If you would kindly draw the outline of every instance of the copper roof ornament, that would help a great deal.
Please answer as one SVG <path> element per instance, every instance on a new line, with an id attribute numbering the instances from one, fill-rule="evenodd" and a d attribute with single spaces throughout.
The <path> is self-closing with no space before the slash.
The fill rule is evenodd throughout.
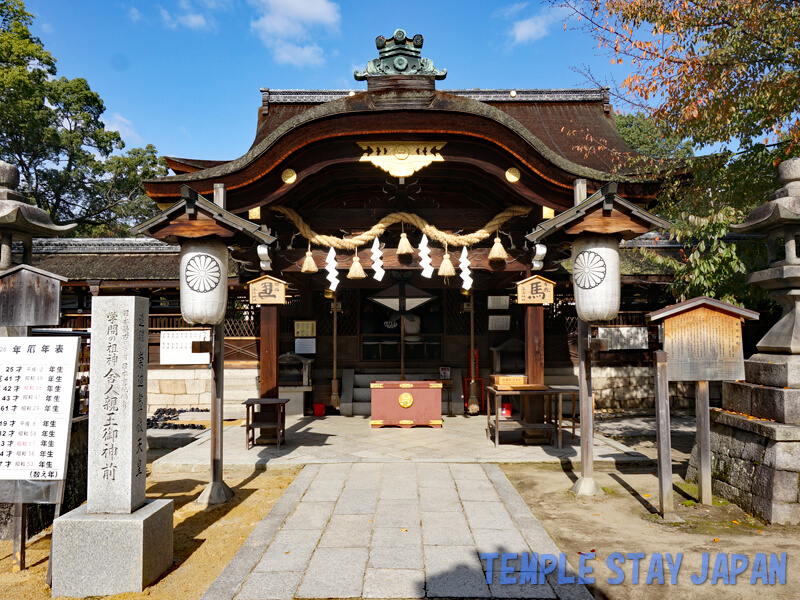
<path id="1" fill-rule="evenodd" d="M 448 70 L 435 68 L 432 60 L 421 56 L 421 50 L 424 40 L 423 36 L 418 34 L 409 39 L 403 29 L 397 29 L 391 37 L 378 36 L 375 41 L 380 56 L 369 61 L 365 69 L 361 71 L 354 71 L 355 80 L 368 82 L 368 88 L 371 88 L 375 78 L 405 76 L 417 76 L 430 78 L 431 87 L 434 80 L 444 80 Z"/>

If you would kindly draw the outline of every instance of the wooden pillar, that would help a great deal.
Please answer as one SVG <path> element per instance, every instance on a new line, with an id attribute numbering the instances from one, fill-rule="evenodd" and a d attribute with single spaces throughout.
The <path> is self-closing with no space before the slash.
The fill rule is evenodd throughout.
<path id="1" fill-rule="evenodd" d="M 600 486 L 593 477 L 594 420 L 591 381 L 591 357 L 592 353 L 589 344 L 590 326 L 579 318 L 578 323 L 579 380 L 581 448 L 581 475 L 571 489 L 573 493 L 579 496 L 589 496 L 600 495 L 604 493 Z"/>
<path id="2" fill-rule="evenodd" d="M 698 452 L 697 456 L 698 462 L 698 490 L 700 504 L 712 506 L 712 484 L 710 438 L 710 419 L 709 386 L 708 381 L 695 381 L 696 391 L 696 414 L 697 442 Z"/>
<path id="3" fill-rule="evenodd" d="M 655 400 L 657 444 L 657 459 L 658 471 L 660 512 L 663 518 L 670 520 L 674 520 L 674 507 L 672 485 L 671 445 L 670 424 L 669 391 L 668 385 L 666 352 L 659 350 L 654 355 L 655 371 Z"/>
<path id="4" fill-rule="evenodd" d="M 13 508 L 13 539 L 11 571 L 18 572 L 26 568 L 26 551 L 27 529 L 27 508 L 26 504 L 20 503 L 14 503 Z"/>
<path id="5" fill-rule="evenodd" d="M 544 384 L 544 309 L 543 305 L 529 305 L 526 307 L 525 330 L 526 374 L 528 378 L 528 383 L 535 384 Z"/>
<path id="6" fill-rule="evenodd" d="M 278 307 L 271 305 L 261 306 L 260 358 L 260 396 L 266 398 L 278 398 L 278 363 L 279 349 L 278 338 L 279 334 L 278 323 Z"/>

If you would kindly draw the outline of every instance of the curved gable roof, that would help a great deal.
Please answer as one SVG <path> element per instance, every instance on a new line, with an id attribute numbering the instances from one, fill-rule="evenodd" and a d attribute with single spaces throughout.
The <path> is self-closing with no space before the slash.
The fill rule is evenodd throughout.
<path id="1" fill-rule="evenodd" d="M 451 117 L 448 131 L 439 131 L 437 135 L 458 134 L 483 138 L 503 146 L 503 138 L 515 143 L 531 156 L 516 156 L 535 171 L 529 158 L 537 156 L 560 171 L 558 186 L 569 189 L 575 177 L 601 183 L 614 180 L 624 183 L 653 183 L 653 179 L 645 179 L 612 173 L 612 168 L 604 168 L 606 163 L 583 164 L 564 134 L 569 122 L 559 128 L 559 143 L 554 140 L 555 126 L 562 117 L 543 118 L 541 105 L 522 102 L 501 103 L 506 110 L 463 95 L 431 90 L 389 90 L 349 94 L 299 111 L 267 133 L 266 127 L 260 130 L 261 138 L 240 158 L 208 168 L 145 182 L 147 193 L 156 199 L 176 197 L 181 183 L 198 187 L 198 193 L 206 193 L 205 187 L 211 188 L 210 182 L 228 182 L 228 190 L 245 187 L 266 174 L 294 149 L 298 149 L 310 141 L 346 135 L 365 135 L 372 132 L 343 121 L 336 127 L 320 128 L 314 135 L 298 136 L 295 143 L 291 138 L 305 127 L 333 119 L 371 115 L 382 115 L 381 123 L 391 123 L 384 114 L 413 112 L 431 123 L 444 119 L 444 115 L 455 116 L 464 120 L 460 132 Z M 560 111 L 580 124 L 605 123 L 601 134 L 609 137 L 617 131 L 604 115 L 604 104 L 598 99 L 592 99 L 593 109 L 568 101 L 582 98 L 577 94 L 565 101 L 550 100 L 554 110 Z M 494 131 L 486 136 L 475 120 L 494 124 Z M 535 122 L 538 117 L 540 134 L 551 143 L 546 143 L 530 130 L 538 130 Z M 616 132 L 614 143 L 630 152 Z M 270 157 L 270 153 L 282 141 L 285 147 Z M 486 100 L 493 101 L 495 97 L 476 90 L 474 96 L 483 93 Z M 528 127 L 514 117 L 513 112 L 528 122 Z M 394 125 L 395 133 L 402 133 L 402 126 Z"/>

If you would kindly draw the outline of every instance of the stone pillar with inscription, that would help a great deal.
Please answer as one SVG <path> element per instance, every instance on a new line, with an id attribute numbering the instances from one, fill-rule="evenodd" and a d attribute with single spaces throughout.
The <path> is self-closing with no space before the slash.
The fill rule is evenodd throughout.
<path id="1" fill-rule="evenodd" d="M 54 522 L 52 559 L 54 596 L 99 596 L 142 591 L 173 564 L 173 502 L 169 500 L 146 500 L 146 425 L 148 338 L 148 300 L 140 297 L 95 297 L 92 304 L 89 424 L 88 495 L 86 504 L 59 518 Z"/>
<path id="2" fill-rule="evenodd" d="M 714 492 L 734 502 L 746 510 L 772 523 L 800 524 L 800 498 L 798 494 L 800 479 L 800 253 L 796 244 L 800 234 L 800 158 L 793 158 L 779 164 L 778 173 L 783 187 L 770 195 L 768 202 L 755 209 L 744 224 L 732 227 L 736 232 L 762 234 L 768 246 L 769 267 L 751 274 L 748 281 L 765 289 L 783 308 L 783 316 L 756 345 L 759 352 L 744 361 L 745 381 L 724 382 L 722 392 L 722 411 L 712 411 L 711 437 L 713 486 Z M 688 477 L 693 474 L 694 462 L 690 462 Z"/>

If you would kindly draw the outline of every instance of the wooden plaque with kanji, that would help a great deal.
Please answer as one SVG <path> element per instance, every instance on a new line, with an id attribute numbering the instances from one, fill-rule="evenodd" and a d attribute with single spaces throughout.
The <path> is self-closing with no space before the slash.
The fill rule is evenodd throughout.
<path id="1" fill-rule="evenodd" d="M 668 364 L 668 377 L 670 381 L 719 381 L 745 379 L 744 370 L 741 325 L 741 317 L 734 316 L 715 311 L 705 307 L 701 307 L 664 319 L 664 348 L 667 354 Z"/>
<path id="2" fill-rule="evenodd" d="M 553 304 L 555 282 L 538 275 L 535 275 L 517 283 L 517 300 L 518 304 Z"/>
<path id="3" fill-rule="evenodd" d="M 266 275 L 249 282 L 249 300 L 250 304 L 265 305 L 280 305 L 285 304 L 285 297 L 287 284 L 283 281 L 268 275 Z"/>

